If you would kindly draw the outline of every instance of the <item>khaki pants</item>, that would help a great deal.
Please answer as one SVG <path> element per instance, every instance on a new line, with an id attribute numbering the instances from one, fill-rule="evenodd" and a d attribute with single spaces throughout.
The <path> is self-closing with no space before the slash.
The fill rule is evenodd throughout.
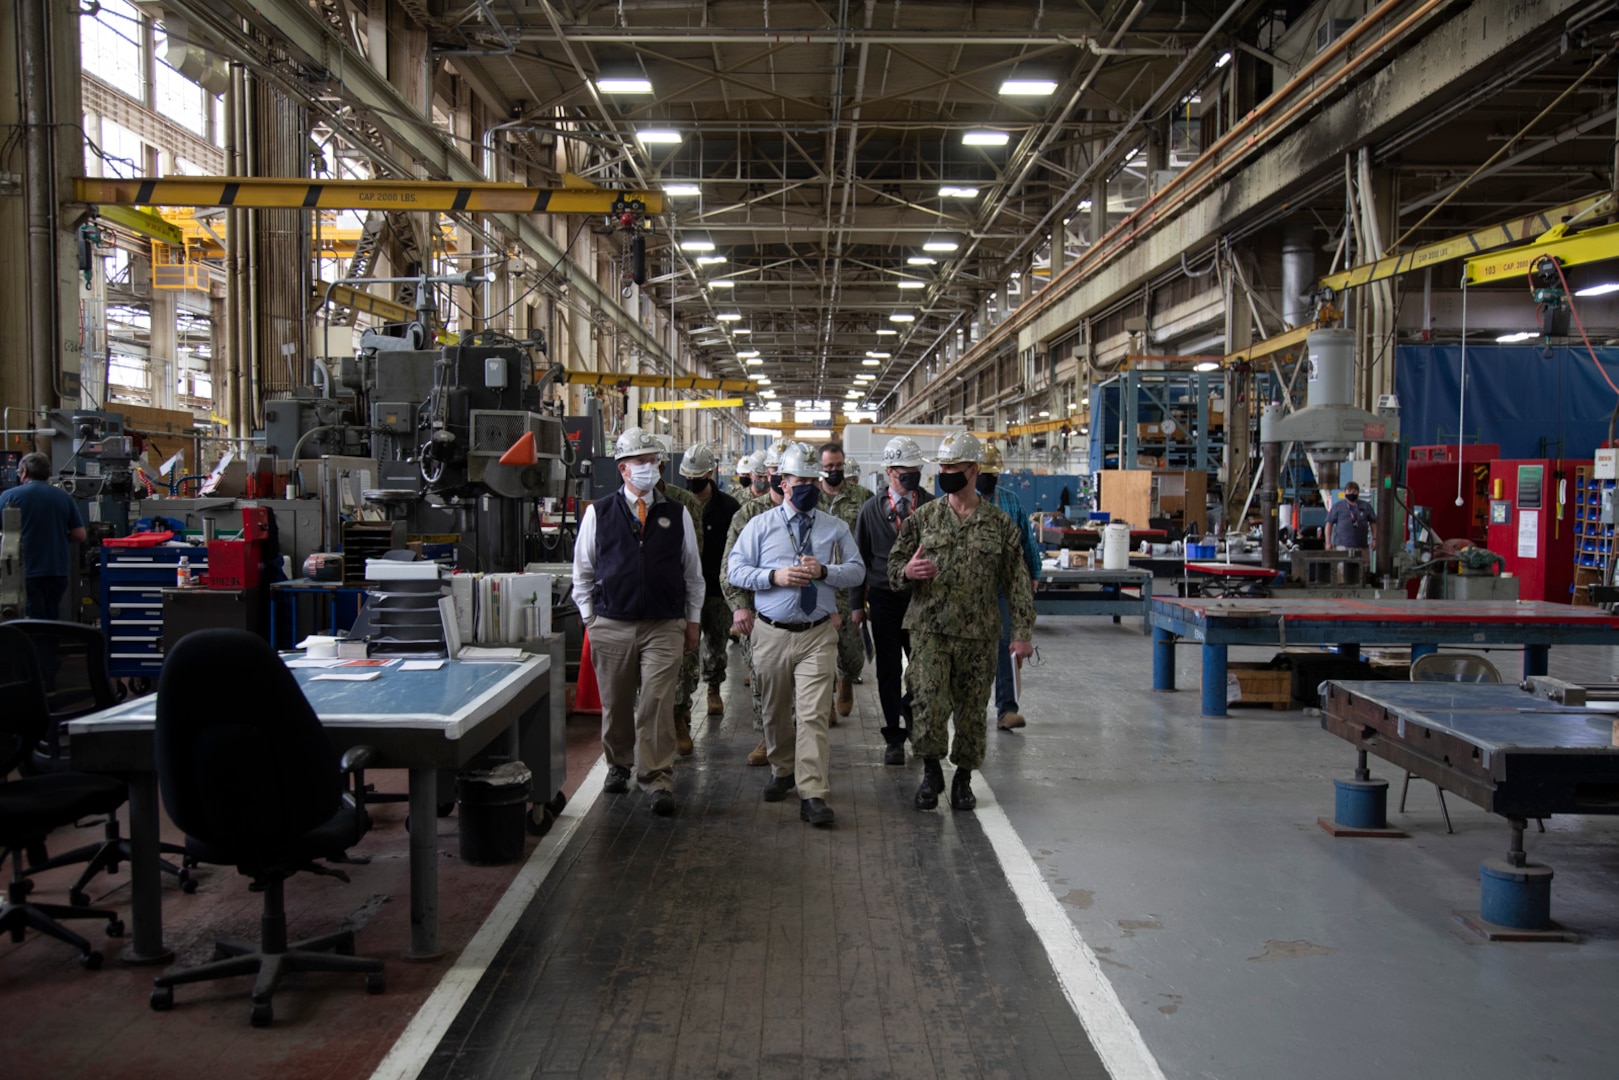
<path id="1" fill-rule="evenodd" d="M 602 705 L 602 746 L 608 765 L 632 768 L 642 790 L 673 790 L 672 771 L 676 748 L 673 714 L 674 698 L 684 646 L 685 619 L 616 621 L 599 615 L 589 628 L 592 657 Z"/>
<path id="2" fill-rule="evenodd" d="M 773 776 L 794 775 L 799 798 L 824 798 L 829 792 L 827 723 L 834 695 L 837 657 L 837 632 L 830 620 L 812 629 L 796 633 L 775 627 L 759 620 L 751 634 L 755 681 L 761 692 L 765 738 Z M 795 733 L 794 706 L 798 720 Z"/>

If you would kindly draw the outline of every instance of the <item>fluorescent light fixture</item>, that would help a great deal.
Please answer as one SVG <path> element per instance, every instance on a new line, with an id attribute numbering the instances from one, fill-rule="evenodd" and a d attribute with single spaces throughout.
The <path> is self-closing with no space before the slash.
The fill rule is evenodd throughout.
<path id="1" fill-rule="evenodd" d="M 854 376 L 854 380 L 858 382 L 871 382 L 876 380 L 877 376 L 866 373 L 862 373 Z"/>
<path id="2" fill-rule="evenodd" d="M 1496 343 L 1517 343 L 1533 339 L 1537 335 L 1531 332 L 1517 332 L 1500 335 L 1495 338 Z"/>
<path id="3" fill-rule="evenodd" d="M 595 79 L 597 89 L 602 93 L 619 94 L 649 94 L 654 91 L 650 80 L 644 77 L 604 77 Z"/>
<path id="4" fill-rule="evenodd" d="M 832 433 L 830 428 L 803 428 L 794 431 L 794 438 L 799 439 L 808 439 L 825 438 L 829 437 Z"/>
<path id="5" fill-rule="evenodd" d="M 1004 96 L 1039 97 L 1048 96 L 1055 92 L 1058 84 L 1055 80 L 1031 78 L 1008 78 L 1000 85 L 999 94 Z"/>
<path id="6" fill-rule="evenodd" d="M 760 397 L 767 399 L 774 400 L 777 396 L 776 391 L 767 389 L 760 392 Z"/>
<path id="7" fill-rule="evenodd" d="M 691 252 L 706 252 L 713 251 L 715 247 L 714 241 L 706 237 L 688 237 L 681 240 L 680 245 L 681 250 Z"/>
<path id="8" fill-rule="evenodd" d="M 866 367 L 879 367 L 883 361 L 867 357 L 869 358 L 862 360 L 862 365 Z"/>
<path id="9" fill-rule="evenodd" d="M 1586 287 L 1575 291 L 1574 295 L 1581 297 L 1592 297 L 1606 295 L 1619 291 L 1619 282 L 1608 282 Z"/>
<path id="10" fill-rule="evenodd" d="M 754 332 L 751 328 L 739 327 L 732 330 L 733 336 L 745 336 L 750 335 Z"/>
<path id="11" fill-rule="evenodd" d="M 852 388 L 846 392 L 846 399 L 852 401 L 857 400 L 863 396 L 863 391 L 858 388 Z"/>
<path id="12" fill-rule="evenodd" d="M 932 266 L 937 265 L 938 260 L 930 256 L 922 255 L 916 255 L 907 257 L 907 265 L 912 266 Z"/>
<path id="13" fill-rule="evenodd" d="M 762 354 L 757 350 L 740 350 L 735 355 L 740 359 L 746 360 L 759 357 Z"/>
<path id="14" fill-rule="evenodd" d="M 768 377 L 760 375 L 750 376 L 759 386 L 770 386 L 773 380 Z"/>
<path id="15" fill-rule="evenodd" d="M 897 282 L 897 287 L 901 289 L 920 289 L 925 287 L 926 282 L 914 279 L 902 279 Z"/>
<path id="16" fill-rule="evenodd" d="M 717 315 L 716 317 L 719 322 L 725 323 L 741 321 L 742 317 L 741 313 L 731 312 L 725 312 Z"/>
<path id="17" fill-rule="evenodd" d="M 671 129 L 643 129 L 636 132 L 637 139 L 643 146 L 680 144 L 683 140 L 681 132 Z"/>
<path id="18" fill-rule="evenodd" d="M 1193 370 L 1196 372 L 1210 372 L 1218 370 L 1220 366 L 1217 361 L 1209 360 L 1207 361 L 1202 361 L 1194 365 Z"/>
<path id="19" fill-rule="evenodd" d="M 716 279 L 708 282 L 708 286 L 712 289 L 733 289 L 736 284 L 734 280 L 726 279 Z"/>
<path id="20" fill-rule="evenodd" d="M 688 183 L 671 183 L 664 186 L 662 190 L 664 195 L 668 197 L 694 197 L 702 194 L 699 185 Z"/>
<path id="21" fill-rule="evenodd" d="M 867 359 L 879 361 L 890 359 L 892 354 L 885 351 L 867 351 L 865 355 Z"/>
<path id="22" fill-rule="evenodd" d="M 1090 403 L 1090 399 L 1088 395 L 1081 399 L 1080 404 L 1087 407 Z"/>
<path id="23" fill-rule="evenodd" d="M 1009 135 L 1006 131 L 992 130 L 970 130 L 965 132 L 962 137 L 962 144 L 966 146 L 1005 146 L 1009 140 Z"/>
<path id="24" fill-rule="evenodd" d="M 1049 418 L 1050 414 L 1049 410 L 1040 410 L 1038 415 L 1043 418 Z"/>
<path id="25" fill-rule="evenodd" d="M 1091 200 L 1085 199 L 1080 202 L 1078 208 L 1079 212 L 1087 212 L 1091 210 L 1093 205 Z"/>
<path id="26" fill-rule="evenodd" d="M 924 242 L 922 250 L 932 252 L 955 252 L 959 247 L 959 243 L 956 239 L 949 237 L 933 237 Z"/>
<path id="27" fill-rule="evenodd" d="M 967 199 L 979 197 L 980 189 L 974 186 L 954 185 L 941 185 L 939 189 L 939 197 L 944 198 L 958 198 Z"/>
<path id="28" fill-rule="evenodd" d="M 898 335 L 899 331 L 889 328 L 880 328 L 875 331 L 876 336 L 894 336 Z"/>
<path id="29" fill-rule="evenodd" d="M 1217 69 L 1225 67 L 1232 59 L 1232 52 L 1225 52 L 1216 60 L 1215 65 Z"/>
<path id="30" fill-rule="evenodd" d="M 889 321 L 897 323 L 911 323 L 915 321 L 916 317 L 914 314 L 906 312 L 895 312 L 889 316 Z"/>
<path id="31" fill-rule="evenodd" d="M 695 260 L 698 265 L 713 265 L 725 263 L 727 260 L 725 256 L 711 255 L 702 255 Z"/>

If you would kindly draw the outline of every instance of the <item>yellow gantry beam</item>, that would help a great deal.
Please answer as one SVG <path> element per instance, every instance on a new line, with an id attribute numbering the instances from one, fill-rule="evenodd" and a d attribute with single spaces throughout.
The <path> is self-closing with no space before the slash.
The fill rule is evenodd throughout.
<path id="1" fill-rule="evenodd" d="M 263 209 L 308 209 L 499 213 L 610 213 L 625 210 L 656 214 L 664 210 L 661 193 L 618 191 L 596 188 L 533 188 L 515 184 L 376 180 L 317 181 L 287 178 L 171 177 L 167 178 L 79 178 L 74 181 L 74 201 L 102 206 L 224 206 Z"/>
<path id="2" fill-rule="evenodd" d="M 1318 328 L 1318 323 L 1313 322 L 1261 341 L 1248 347 L 1226 355 L 1219 362 L 1225 367 L 1233 363 L 1249 361 L 1303 345 L 1311 332 Z"/>
<path id="3" fill-rule="evenodd" d="M 407 322 L 416 318 L 416 310 L 349 285 L 331 285 L 330 299 L 334 306 L 349 308 L 373 315 L 386 322 Z M 311 311 L 318 311 L 326 296 L 327 282 L 317 282 L 311 293 Z"/>
<path id="4" fill-rule="evenodd" d="M 1320 280 L 1321 287 L 1339 291 L 1442 263 L 1470 257 L 1504 244 L 1521 243 L 1542 236 L 1566 219 L 1601 211 L 1602 205 L 1614 199 L 1611 193 L 1591 197 L 1545 210 L 1541 212 L 1419 247 L 1410 252 L 1387 257 L 1343 271 Z"/>
<path id="5" fill-rule="evenodd" d="M 175 247 L 182 247 L 186 241 L 182 230 L 158 215 L 132 206 L 118 205 L 107 205 L 100 209 L 99 216 L 106 221 L 131 230 Z"/>
<path id="6" fill-rule="evenodd" d="M 1030 423 L 1009 425 L 1008 434 L 1015 437 L 1058 431 L 1066 425 L 1072 426 L 1073 422 L 1070 418 L 1057 418 Z"/>
<path id="7" fill-rule="evenodd" d="M 562 381 L 569 383 L 618 387 L 670 388 L 680 390 L 705 390 L 750 391 L 756 388 L 750 381 L 741 379 L 717 379 L 687 376 L 671 378 L 666 376 L 592 372 L 570 369 L 563 374 Z"/>
<path id="8" fill-rule="evenodd" d="M 640 408 L 651 411 L 661 411 L 742 407 L 746 401 L 742 398 L 721 398 L 714 399 L 659 401 L 641 403 Z"/>
<path id="9" fill-rule="evenodd" d="M 1543 257 L 1551 257 L 1564 267 L 1619 258 L 1619 225 L 1597 226 L 1572 235 L 1565 235 L 1565 226 L 1558 225 L 1529 245 L 1470 259 L 1464 265 L 1464 281 L 1468 284 L 1513 283 L 1528 287 L 1527 273 L 1533 265 Z"/>
<path id="10" fill-rule="evenodd" d="M 872 427 L 873 434 L 894 436 L 899 435 L 936 437 L 942 434 L 940 427 L 944 427 L 948 430 L 959 430 L 948 425 L 932 426 L 934 427 L 916 426 L 881 425 Z M 1002 439 L 1008 438 L 1008 433 L 972 430 L 968 432 L 981 440 Z"/>

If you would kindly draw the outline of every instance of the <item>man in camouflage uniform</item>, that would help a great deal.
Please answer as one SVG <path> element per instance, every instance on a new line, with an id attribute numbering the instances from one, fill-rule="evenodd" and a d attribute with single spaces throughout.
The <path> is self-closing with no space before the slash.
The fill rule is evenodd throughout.
<path id="1" fill-rule="evenodd" d="M 720 570 L 721 589 L 732 614 L 732 623 L 738 635 L 749 674 L 748 680 L 752 701 L 752 727 L 761 733 L 760 743 L 748 754 L 748 765 L 761 767 L 769 764 L 767 743 L 763 735 L 763 704 L 761 688 L 753 664 L 751 636 L 755 614 L 752 592 L 732 586 L 729 575 L 729 559 L 743 527 L 754 517 L 782 504 L 783 496 L 778 470 L 781 452 L 791 443 L 784 438 L 776 440 L 768 451 L 756 452 L 751 461 L 756 492 L 763 486 L 763 493 L 743 503 L 733 518 L 727 537 Z"/>
<path id="2" fill-rule="evenodd" d="M 707 713 L 712 716 L 724 712 L 720 690 L 726 674 L 731 616 L 718 578 L 725 538 L 732 518 L 739 508 L 737 501 L 719 489 L 716 477 L 717 462 L 713 450 L 700 442 L 685 451 L 679 470 L 689 492 L 702 508 L 696 517 L 706 587 L 702 618 L 702 634 L 706 646 L 702 660 L 703 675 L 708 684 Z M 677 707 L 677 752 L 683 756 L 693 753 L 689 707 L 698 684 L 696 654 L 686 657 L 681 670 L 678 701 L 686 706 L 684 718 Z"/>
<path id="3" fill-rule="evenodd" d="M 908 678 L 915 697 L 916 749 L 924 758 L 924 777 L 913 801 L 919 810 L 934 809 L 944 788 L 940 759 L 945 755 L 949 723 L 954 718 L 955 736 L 948 752 L 957 769 L 950 790 L 950 806 L 956 810 L 973 810 L 977 803 L 970 786 L 970 773 L 981 766 L 985 751 L 988 701 L 996 670 L 996 653 L 1000 636 L 999 595 L 1008 597 L 1013 629 L 1009 652 L 1016 658 L 1029 658 L 1035 616 L 1032 594 L 1017 527 L 1005 513 L 980 497 L 974 487 L 981 458 L 981 444 L 967 431 L 947 435 L 934 460 L 940 466 L 939 485 L 947 496 L 919 506 L 904 522 L 888 559 L 889 586 L 912 593 L 904 625 L 910 633 L 913 653 Z"/>
<path id="4" fill-rule="evenodd" d="M 842 623 L 838 638 L 837 682 L 834 707 L 828 726 L 836 726 L 838 717 L 851 714 L 853 700 L 852 687 L 863 671 L 865 658 L 861 627 L 865 610 L 852 611 L 851 599 L 855 590 L 838 590 L 836 594 L 837 609 Z M 862 507 L 874 493 L 859 483 L 857 477 L 849 479 L 842 444 L 829 441 L 820 447 L 820 499 L 818 509 L 828 512 L 841 519 L 852 533 Z"/>
<path id="5" fill-rule="evenodd" d="M 694 751 L 690 733 L 691 697 L 695 688 L 699 662 L 700 648 L 684 654 L 680 669 L 676 702 L 674 708 L 674 720 L 678 753 L 683 756 L 689 755 Z M 681 503 L 690 515 L 695 526 L 700 557 L 704 544 L 704 506 L 690 491 L 683 487 L 669 485 L 660 477 L 655 487 L 658 493 Z M 672 440 L 664 435 L 651 436 L 663 447 L 658 463 L 661 468 L 666 463 L 672 450 Z"/>

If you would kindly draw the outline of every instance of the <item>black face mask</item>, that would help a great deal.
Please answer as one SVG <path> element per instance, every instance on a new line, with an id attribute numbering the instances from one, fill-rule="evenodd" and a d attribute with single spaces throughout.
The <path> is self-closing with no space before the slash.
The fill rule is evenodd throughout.
<path id="1" fill-rule="evenodd" d="M 1359 492 L 1346 492 L 1344 497 L 1351 502 L 1357 502 L 1359 498 Z"/>
<path id="2" fill-rule="evenodd" d="M 976 489 L 981 496 L 992 497 L 998 481 L 998 475 L 991 473 L 981 473 L 977 478 Z"/>
<path id="3" fill-rule="evenodd" d="M 807 512 L 815 508 L 819 500 L 819 492 L 814 484 L 803 484 L 791 489 L 790 501 L 794 507 L 803 512 Z"/>
<path id="4" fill-rule="evenodd" d="M 782 491 L 782 483 L 780 474 L 768 476 L 768 486 L 771 491 L 779 493 Z"/>
<path id="5" fill-rule="evenodd" d="M 967 486 L 968 477 L 962 472 L 941 472 L 938 477 L 938 483 L 941 490 L 947 494 L 954 494 L 963 491 Z"/>
<path id="6" fill-rule="evenodd" d="M 739 475 L 734 479 L 738 488 L 751 488 L 751 477 L 743 475 Z"/>
<path id="7" fill-rule="evenodd" d="M 917 491 L 920 487 L 921 475 L 920 471 L 904 472 L 899 475 L 900 484 L 903 490 L 911 492 Z"/>
<path id="8" fill-rule="evenodd" d="M 844 481 L 844 473 L 841 469 L 825 471 L 824 480 L 827 485 L 835 488 L 840 486 Z"/>
<path id="9" fill-rule="evenodd" d="M 692 477 L 687 479 L 687 488 L 694 493 L 700 493 L 707 489 L 710 483 L 709 477 Z"/>

